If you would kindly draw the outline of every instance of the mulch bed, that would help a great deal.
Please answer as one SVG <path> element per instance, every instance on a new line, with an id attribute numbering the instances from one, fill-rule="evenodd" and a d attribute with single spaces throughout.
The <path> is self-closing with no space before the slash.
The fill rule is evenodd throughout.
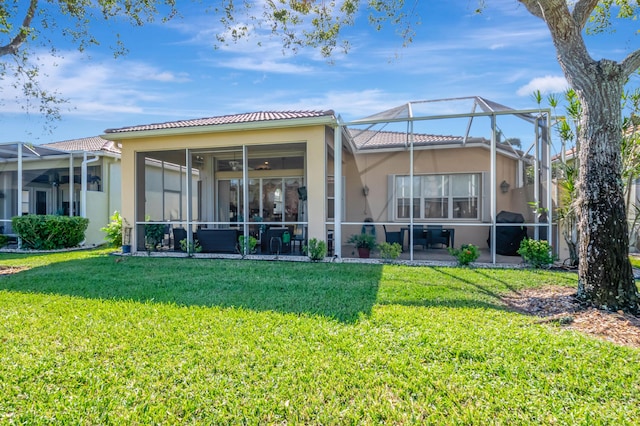
<path id="1" fill-rule="evenodd" d="M 546 287 L 525 289 L 507 296 L 502 299 L 508 306 L 519 312 L 540 317 L 540 322 L 551 322 L 556 323 L 565 328 L 574 330 L 604 339 L 615 343 L 632 347 L 640 348 L 640 318 L 621 312 L 609 312 L 585 306 L 576 299 L 576 288 L 566 287 L 548 286 Z"/>

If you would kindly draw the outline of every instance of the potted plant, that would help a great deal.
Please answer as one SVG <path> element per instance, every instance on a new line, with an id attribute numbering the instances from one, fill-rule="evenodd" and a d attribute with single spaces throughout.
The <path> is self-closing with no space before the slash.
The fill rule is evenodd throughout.
<path id="1" fill-rule="evenodd" d="M 348 243 L 353 243 L 358 250 L 359 256 L 361 258 L 369 258 L 371 250 L 374 250 L 377 246 L 376 241 L 376 237 L 368 233 L 361 233 L 359 234 L 353 234 L 348 241 Z"/>
<path id="2" fill-rule="evenodd" d="M 258 240 L 254 236 L 249 236 L 248 241 L 245 241 L 245 237 L 241 234 L 238 239 L 239 240 L 238 245 L 238 249 L 240 253 L 243 257 L 248 254 L 252 254 L 256 252 L 256 248 Z"/>

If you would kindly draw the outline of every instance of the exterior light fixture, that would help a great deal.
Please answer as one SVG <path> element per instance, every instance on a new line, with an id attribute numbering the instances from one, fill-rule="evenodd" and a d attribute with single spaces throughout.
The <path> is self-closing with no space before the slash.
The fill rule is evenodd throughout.
<path id="1" fill-rule="evenodd" d="M 500 185 L 500 188 L 502 193 L 506 193 L 509 191 L 510 185 L 506 180 L 503 180 Z"/>
<path id="2" fill-rule="evenodd" d="M 367 197 L 369 193 L 369 187 L 366 185 L 365 185 L 362 190 L 363 196 Z"/>

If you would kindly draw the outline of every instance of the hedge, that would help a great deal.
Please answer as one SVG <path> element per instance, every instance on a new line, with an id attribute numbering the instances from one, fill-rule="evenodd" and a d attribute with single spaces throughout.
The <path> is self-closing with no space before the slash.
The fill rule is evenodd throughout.
<path id="1" fill-rule="evenodd" d="M 22 244 L 22 248 L 41 250 L 48 250 L 75 247 L 85 239 L 85 232 L 89 222 L 88 218 L 50 215 L 26 215 L 12 217 L 12 226 L 14 231 L 20 239 Z"/>

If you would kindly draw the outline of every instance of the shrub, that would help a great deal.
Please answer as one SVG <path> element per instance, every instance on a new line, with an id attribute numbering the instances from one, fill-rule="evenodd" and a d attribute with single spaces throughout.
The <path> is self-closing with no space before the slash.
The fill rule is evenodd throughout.
<path id="1" fill-rule="evenodd" d="M 9 237 L 5 235 L 1 234 L 0 235 L 0 247 L 3 247 L 7 245 L 9 241 Z"/>
<path id="2" fill-rule="evenodd" d="M 552 265 L 555 259 L 552 253 L 552 248 L 547 240 L 537 240 L 528 238 L 521 240 L 520 247 L 517 252 L 523 259 L 525 263 L 535 268 L 540 268 Z"/>
<path id="3" fill-rule="evenodd" d="M 459 249 L 449 248 L 448 250 L 450 254 L 456 258 L 459 265 L 463 266 L 468 265 L 478 259 L 479 255 L 480 255 L 478 247 L 472 244 L 463 244 Z"/>
<path id="4" fill-rule="evenodd" d="M 309 257 L 311 261 L 317 262 L 324 259 L 327 253 L 327 246 L 325 241 L 313 238 L 309 240 L 308 245 L 303 245 L 303 252 Z"/>
<path id="5" fill-rule="evenodd" d="M 12 226 L 14 231 L 20 239 L 23 248 L 42 250 L 48 250 L 74 247 L 84 240 L 86 230 L 89 222 L 88 218 L 48 215 L 26 215 L 12 217 Z"/>
<path id="6" fill-rule="evenodd" d="M 257 244 L 257 238 L 253 237 L 254 236 L 249 236 L 248 245 L 248 249 L 245 245 L 245 238 L 242 234 L 240 237 L 239 235 L 239 247 L 238 249 L 241 255 L 245 255 L 250 254 L 255 252 Z"/>
<path id="7" fill-rule="evenodd" d="M 202 251 L 202 248 L 198 240 L 194 240 L 193 242 L 189 243 L 188 243 L 186 238 L 183 239 L 179 241 L 179 242 L 181 250 L 188 253 L 190 255 L 194 253 L 198 253 Z"/>
<path id="8" fill-rule="evenodd" d="M 167 226 L 168 225 L 162 224 L 144 224 L 145 234 L 145 241 L 146 247 L 148 251 L 153 251 L 157 250 L 158 246 L 162 244 Z"/>
<path id="9" fill-rule="evenodd" d="M 356 248 L 364 248 L 374 250 L 377 248 L 376 239 L 375 235 L 367 233 L 361 233 L 359 234 L 355 234 L 351 235 L 351 236 L 347 242 L 354 244 Z"/>
<path id="10" fill-rule="evenodd" d="M 395 259 L 399 256 L 402 251 L 402 246 L 396 242 L 392 243 L 384 242 L 378 245 L 378 249 L 380 252 L 380 256 L 384 259 Z"/>
<path id="11" fill-rule="evenodd" d="M 110 222 L 104 227 L 99 229 L 106 234 L 105 239 L 110 246 L 117 247 L 123 245 L 122 233 L 123 223 L 128 224 L 125 218 L 124 220 L 118 211 L 114 211 L 113 215 L 110 218 Z"/>

